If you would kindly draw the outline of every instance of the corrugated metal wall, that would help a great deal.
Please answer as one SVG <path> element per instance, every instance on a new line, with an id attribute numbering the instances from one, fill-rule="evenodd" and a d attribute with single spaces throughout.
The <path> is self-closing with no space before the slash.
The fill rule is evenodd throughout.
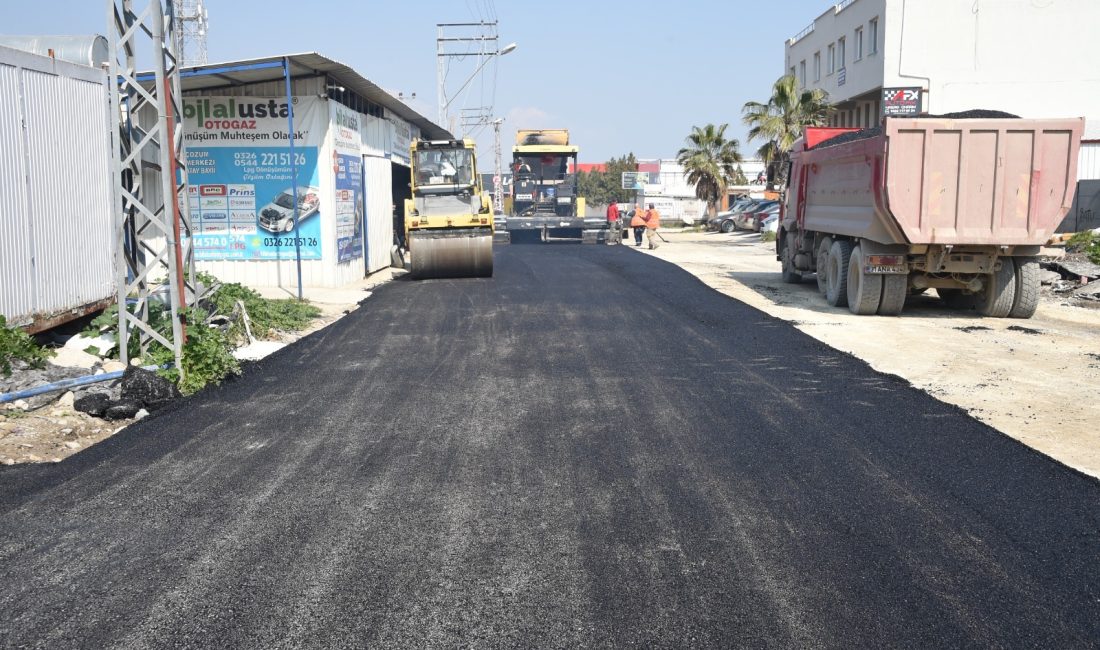
<path id="1" fill-rule="evenodd" d="M 377 271 L 390 265 L 390 250 L 393 242 L 392 183 L 392 163 L 384 158 L 364 157 L 364 172 L 366 181 L 367 233 L 367 250 L 368 254 L 367 267 L 368 272 Z"/>
<path id="2" fill-rule="evenodd" d="M 0 312 L 14 322 L 34 312 L 33 259 L 31 249 L 31 230 L 26 192 L 27 186 L 19 82 L 22 70 L 13 66 L 0 64 L 0 192 L 5 198 L 0 204 L 0 226 L 3 230 L 0 236 Z"/>
<path id="3" fill-rule="evenodd" d="M 1078 170 L 1078 180 L 1093 179 L 1091 180 L 1100 179 L 1100 142 L 1086 142 L 1081 144 L 1079 155 Z"/>
<path id="4" fill-rule="evenodd" d="M 67 63 L 0 47 L 0 157 L 0 190 L 5 198 L 0 204 L 0 225 L 3 229 L 0 263 L 0 311 L 14 323 L 25 324 L 52 318 L 114 296 L 111 146 L 109 135 L 106 74 L 101 70 Z"/>

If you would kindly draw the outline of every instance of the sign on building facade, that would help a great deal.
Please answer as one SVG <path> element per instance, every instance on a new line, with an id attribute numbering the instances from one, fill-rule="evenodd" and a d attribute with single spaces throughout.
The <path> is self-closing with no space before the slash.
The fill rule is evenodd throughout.
<path id="1" fill-rule="evenodd" d="M 922 88 L 918 87 L 905 87 L 903 88 L 884 88 L 882 98 L 883 116 L 915 116 L 921 113 Z"/>

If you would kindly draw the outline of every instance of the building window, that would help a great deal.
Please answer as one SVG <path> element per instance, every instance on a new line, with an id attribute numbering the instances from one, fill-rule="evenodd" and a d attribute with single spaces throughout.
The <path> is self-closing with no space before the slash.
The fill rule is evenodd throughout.
<path id="1" fill-rule="evenodd" d="M 878 38 L 878 28 L 879 22 L 877 17 L 869 21 L 869 29 L 868 50 L 869 54 L 875 54 L 878 50 L 877 44 Z"/>
<path id="2" fill-rule="evenodd" d="M 814 81 L 816 82 L 820 81 L 821 75 L 821 61 L 820 52 L 815 52 L 813 57 L 813 61 Z"/>
<path id="3" fill-rule="evenodd" d="M 863 57 L 864 44 L 863 39 L 864 33 L 862 27 L 855 29 L 855 39 L 854 43 L 855 47 L 854 57 L 854 61 L 860 61 Z"/>
<path id="4" fill-rule="evenodd" d="M 790 76 L 794 77 L 795 75 L 795 68 L 796 67 L 792 66 L 789 71 Z"/>
<path id="5" fill-rule="evenodd" d="M 834 73 L 836 68 L 835 49 L 835 44 L 829 44 L 827 52 L 827 73 L 830 75 Z"/>
<path id="6" fill-rule="evenodd" d="M 805 60 L 802 60 L 799 65 L 800 83 L 803 88 L 806 84 L 806 64 Z"/>
<path id="7" fill-rule="evenodd" d="M 838 60 L 838 68 L 844 68 L 846 64 L 846 41 L 843 37 L 837 40 Z"/>

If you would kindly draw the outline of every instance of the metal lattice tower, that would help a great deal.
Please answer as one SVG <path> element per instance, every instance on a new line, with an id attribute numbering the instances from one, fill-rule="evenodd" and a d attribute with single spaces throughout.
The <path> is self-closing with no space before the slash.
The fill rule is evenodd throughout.
<path id="1" fill-rule="evenodd" d="M 174 29 L 180 41 L 178 46 L 180 57 L 181 67 L 187 67 L 207 64 L 207 46 L 208 12 L 202 0 L 171 0 L 174 7 L 175 22 Z"/>
<path id="2" fill-rule="evenodd" d="M 143 355 L 154 340 L 174 352 L 176 367 L 182 371 L 181 358 L 185 335 L 184 310 L 194 295 L 194 267 L 186 171 L 184 160 L 178 46 L 174 31 L 174 8 L 172 0 L 109 0 L 110 79 L 114 84 L 111 111 L 118 119 L 120 159 L 115 170 L 115 250 L 118 293 L 120 358 L 128 364 L 130 338 L 137 335 Z M 164 304 L 171 319 L 171 330 L 163 334 L 155 329 L 150 319 L 155 317 L 153 303 Z M 145 65 L 151 65 L 154 73 L 139 80 L 136 66 L 139 55 Z M 144 5 L 139 12 L 134 5 Z"/>

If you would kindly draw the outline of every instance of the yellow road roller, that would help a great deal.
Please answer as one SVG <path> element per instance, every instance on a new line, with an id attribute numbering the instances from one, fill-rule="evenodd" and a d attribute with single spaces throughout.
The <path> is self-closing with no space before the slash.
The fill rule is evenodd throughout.
<path id="1" fill-rule="evenodd" d="M 411 149 L 412 198 L 405 201 L 405 219 L 406 239 L 410 256 L 410 273 L 414 279 L 467 277 L 491 277 L 493 270 L 493 217 L 490 197 L 483 189 L 476 165 L 475 142 L 469 139 L 457 140 L 415 140 Z"/>

